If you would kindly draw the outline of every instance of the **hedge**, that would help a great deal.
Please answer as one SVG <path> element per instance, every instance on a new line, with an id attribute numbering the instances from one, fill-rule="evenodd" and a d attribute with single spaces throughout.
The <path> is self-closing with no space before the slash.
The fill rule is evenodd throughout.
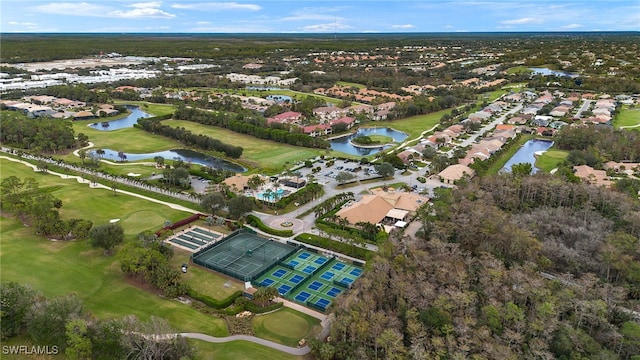
<path id="1" fill-rule="evenodd" d="M 206 295 L 201 294 L 196 291 L 192 289 L 189 289 L 187 294 L 192 298 L 199 301 L 212 308 L 217 309 L 223 309 L 228 307 L 238 298 L 242 296 L 243 292 L 239 290 L 235 292 L 228 297 L 222 300 L 218 300 L 210 297 Z"/>
<path id="2" fill-rule="evenodd" d="M 246 218 L 248 224 L 255 226 L 262 231 L 272 235 L 283 237 L 289 237 L 293 236 L 293 230 L 280 230 L 274 229 L 266 225 L 257 217 L 255 215 L 249 214 Z"/>
<path id="3" fill-rule="evenodd" d="M 318 236 L 313 234 L 304 233 L 297 236 L 295 240 L 308 244 L 316 246 L 362 260 L 368 260 L 373 256 L 374 252 L 354 245 L 341 242 Z"/>

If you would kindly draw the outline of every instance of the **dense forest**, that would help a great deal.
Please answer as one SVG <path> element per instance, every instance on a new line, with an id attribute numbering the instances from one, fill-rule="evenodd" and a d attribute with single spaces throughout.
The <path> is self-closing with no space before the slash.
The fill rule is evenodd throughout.
<path id="1" fill-rule="evenodd" d="M 6 145 L 37 152 L 52 153 L 65 150 L 74 149 L 80 144 L 86 143 L 88 139 L 85 134 L 79 133 L 78 138 L 74 138 L 74 132 L 71 121 L 47 118 L 29 118 L 24 113 L 16 111 L 9 111 L 3 109 L 0 113 L 0 119 L 2 123 L 2 130 L 0 133 L 0 143 Z"/>
<path id="2" fill-rule="evenodd" d="M 500 175 L 469 183 L 454 191 L 438 190 L 433 209 L 422 213 L 423 228 L 417 238 L 394 238 L 389 246 L 367 265 L 369 269 L 352 290 L 337 300 L 330 343 L 313 343 L 314 352 L 323 359 L 374 358 L 401 359 L 462 358 L 485 359 L 521 359 L 525 358 L 560 359 L 632 359 L 640 353 L 640 326 L 629 309 L 636 307 L 640 298 L 640 219 L 639 204 L 627 195 L 583 184 L 567 183 L 546 173 L 533 176 Z"/>

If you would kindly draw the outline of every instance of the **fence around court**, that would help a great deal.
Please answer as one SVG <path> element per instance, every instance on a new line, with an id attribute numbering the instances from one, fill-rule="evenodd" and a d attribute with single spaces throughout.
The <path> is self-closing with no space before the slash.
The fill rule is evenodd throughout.
<path id="1" fill-rule="evenodd" d="M 290 256 L 301 248 L 258 237 L 255 232 L 248 229 L 238 229 L 216 243 L 207 245 L 200 250 L 192 254 L 192 261 L 196 264 L 246 282 L 254 280 L 263 275 L 278 264 L 279 260 Z M 284 249 L 289 250 L 284 253 L 274 258 L 267 259 L 264 251 L 262 261 L 258 262 L 252 259 L 253 251 L 267 246 L 270 244 L 276 246 L 280 249 Z M 257 247 L 250 249 L 234 246 L 233 242 L 241 240 L 242 235 L 252 236 L 263 240 Z M 233 265 L 242 259 L 256 265 L 251 271 L 252 272 L 257 268 L 264 267 L 263 269 L 254 274 L 242 272 L 233 268 Z M 220 263 L 213 263 L 206 260 L 212 259 L 206 255 L 211 251 L 217 251 L 217 254 L 231 254 L 232 261 L 219 261 Z M 242 249 L 241 254 L 237 251 Z"/>

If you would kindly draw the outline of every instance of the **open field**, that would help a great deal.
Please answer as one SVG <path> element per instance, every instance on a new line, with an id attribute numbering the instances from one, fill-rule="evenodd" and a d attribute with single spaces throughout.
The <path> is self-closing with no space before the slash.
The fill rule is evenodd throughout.
<path id="1" fill-rule="evenodd" d="M 223 142 L 243 147 L 244 151 L 240 161 L 252 167 L 260 167 L 265 172 L 270 173 L 282 171 L 285 163 L 293 164 L 295 162 L 326 153 L 326 150 L 293 146 L 255 138 L 247 135 L 239 134 L 229 130 L 182 120 L 166 120 L 161 123 L 172 126 L 180 126 L 193 132 L 210 136 L 222 140 Z"/>
<path id="2" fill-rule="evenodd" d="M 312 338 L 316 332 L 320 330 L 320 320 L 288 308 L 281 308 L 280 310 L 266 315 L 255 316 L 253 320 L 253 329 L 256 336 L 290 346 L 294 347 L 298 345 L 298 340 Z"/>
<path id="3" fill-rule="evenodd" d="M 174 112 L 175 106 L 171 104 L 166 104 L 152 103 L 144 101 L 136 101 L 114 100 L 115 104 L 132 105 L 136 105 L 140 106 L 141 110 L 142 110 L 155 116 L 160 116 L 170 114 Z"/>
<path id="4" fill-rule="evenodd" d="M 188 284 L 194 289 L 200 293 L 211 297 L 218 300 L 222 300 L 228 297 L 235 292 L 244 288 L 244 284 L 236 279 L 228 278 L 201 267 L 193 265 L 188 267 L 188 272 L 182 276 Z M 177 268 L 184 263 L 189 263 L 191 253 L 174 247 L 174 255 L 170 262 Z M 225 288 L 224 284 L 228 282 L 230 286 Z"/>
<path id="5" fill-rule="evenodd" d="M 559 150 L 551 148 L 540 156 L 537 156 L 535 166 L 542 171 L 549 172 L 557 167 L 557 163 L 562 162 L 568 155 L 568 151 L 563 150 Z"/>
<path id="6" fill-rule="evenodd" d="M 517 67 L 512 67 L 506 70 L 507 73 L 510 74 L 518 74 L 525 73 L 527 74 L 533 72 L 526 66 L 515 66 Z"/>
<path id="7" fill-rule="evenodd" d="M 629 106 L 623 106 L 618 113 L 615 118 L 613 122 L 616 128 L 623 127 L 631 127 L 628 129 L 634 129 L 640 131 L 640 108 L 636 108 L 630 109 Z"/>
<path id="8" fill-rule="evenodd" d="M 366 85 L 361 84 L 357 83 L 348 82 L 344 81 L 339 81 L 335 83 L 337 84 L 335 85 L 341 86 L 345 86 L 354 87 L 360 89 L 366 89 Z"/>
<path id="9" fill-rule="evenodd" d="M 189 214 L 131 196 L 127 196 L 122 194 L 115 196 L 113 192 L 107 189 L 89 189 L 88 184 L 80 184 L 74 179 L 66 180 L 54 175 L 50 175 L 34 172 L 31 168 L 0 158 L 0 165 L 2 169 L 1 179 L 14 175 L 22 179 L 29 177 L 35 178 L 41 187 L 54 186 L 59 187 L 50 194 L 63 201 L 63 206 L 60 210 L 60 214 L 63 219 L 76 218 L 88 218 L 93 221 L 95 226 L 108 223 L 112 219 L 121 218 L 120 222 L 125 230 L 125 235 L 130 236 L 136 235 L 144 230 L 161 228 L 165 220 L 176 221 L 190 215 Z"/>
<path id="10" fill-rule="evenodd" d="M 34 288 L 48 297 L 59 296 L 74 292 L 83 300 L 87 311 L 100 318 L 121 317 L 132 314 L 146 320 L 152 315 L 163 317 L 176 329 L 183 332 L 201 332 L 216 336 L 227 336 L 226 324 L 223 320 L 210 317 L 176 301 L 164 299 L 129 284 L 119 267 L 115 256 L 104 256 L 102 250 L 92 250 L 88 241 L 53 242 L 34 235 L 31 229 L 12 218 L 0 218 L 2 228 L 0 266 L 3 281 L 14 281 L 31 284 Z"/>
<path id="11" fill-rule="evenodd" d="M 296 356 L 284 353 L 270 348 L 246 341 L 238 341 L 222 344 L 216 344 L 210 343 L 200 340 L 189 339 L 189 342 L 196 345 L 198 349 L 198 353 L 195 359 L 208 360 L 212 359 L 221 360 L 251 360 L 260 359 L 269 360 L 273 359 L 282 360 L 296 360 L 311 359 L 307 356 Z"/>
<path id="12" fill-rule="evenodd" d="M 444 114 L 448 113 L 452 110 L 450 109 L 443 110 L 428 114 L 422 115 L 418 115 L 403 119 L 388 121 L 379 121 L 367 123 L 367 126 L 386 127 L 390 127 L 408 134 L 410 139 L 416 138 L 424 131 L 429 129 L 438 124 L 441 118 Z"/>
<path id="13" fill-rule="evenodd" d="M 89 137 L 89 141 L 95 144 L 95 148 L 102 148 L 133 153 L 143 153 L 167 150 L 178 148 L 184 148 L 184 146 L 177 141 L 158 135 L 152 134 L 140 129 L 134 128 L 127 128 L 110 131 L 103 131 L 94 129 L 87 126 L 93 121 L 74 121 L 73 126 L 75 133 L 83 133 Z"/>

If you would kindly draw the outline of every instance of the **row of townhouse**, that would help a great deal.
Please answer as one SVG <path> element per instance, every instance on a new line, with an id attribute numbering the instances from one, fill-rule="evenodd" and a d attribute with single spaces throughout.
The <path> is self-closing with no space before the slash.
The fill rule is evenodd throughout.
<path id="1" fill-rule="evenodd" d="M 355 118 L 345 116 L 335 119 L 329 121 L 325 121 L 319 124 L 303 126 L 302 123 L 304 117 L 302 113 L 291 111 L 290 111 L 268 118 L 267 119 L 267 124 L 281 124 L 288 125 L 290 129 L 299 129 L 306 134 L 314 137 L 332 134 L 333 125 L 340 123 L 343 123 L 347 125 L 347 129 L 351 129 L 355 124 L 356 122 Z"/>
<path id="2" fill-rule="evenodd" d="M 517 135 L 515 125 L 498 125 L 494 131 L 488 136 L 484 138 L 477 143 L 472 145 L 470 149 L 467 152 L 466 156 L 458 161 L 461 164 L 467 166 L 473 163 L 476 159 L 485 160 L 492 156 L 495 152 L 499 150 L 509 141 Z"/>
<path id="3" fill-rule="evenodd" d="M 32 118 L 39 117 L 45 117 L 65 119 L 70 118 L 77 120 L 81 120 L 104 116 L 112 116 L 120 113 L 112 104 L 99 104 L 94 111 L 86 109 L 87 104 L 84 102 L 71 100 L 64 98 L 56 98 L 52 96 L 42 96 L 28 96 L 23 99 L 26 101 L 8 100 L 0 100 L 0 104 L 6 106 L 8 110 L 17 111 L 23 111 L 27 116 Z"/>

